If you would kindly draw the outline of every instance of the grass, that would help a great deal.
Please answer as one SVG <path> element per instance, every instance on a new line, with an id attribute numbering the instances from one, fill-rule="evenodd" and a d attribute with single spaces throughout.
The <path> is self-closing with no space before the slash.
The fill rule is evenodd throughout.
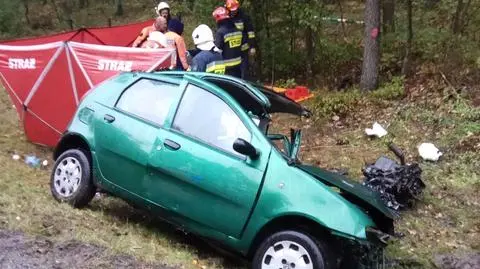
<path id="1" fill-rule="evenodd" d="M 59 241 L 74 239 L 84 242 L 93 243 L 106 247 L 113 253 L 129 254 L 148 262 L 160 262 L 180 268 L 230 268 L 243 267 L 238 262 L 228 260 L 203 242 L 194 237 L 175 230 L 172 226 L 162 222 L 151 216 L 143 214 L 118 199 L 110 198 L 95 199 L 89 208 L 82 210 L 76 210 L 64 204 L 59 204 L 52 198 L 49 188 L 50 165 L 47 169 L 36 169 L 28 167 L 22 160 L 16 161 L 12 159 L 12 154 L 16 153 L 23 155 L 34 153 L 41 158 L 50 160 L 51 152 L 47 149 L 40 148 L 27 142 L 18 123 L 16 112 L 12 107 L 4 89 L 0 87 L 0 129 L 2 133 L 0 137 L 0 162 L 3 166 L 0 173 L 0 229 L 5 229 L 21 231 L 31 235 L 43 235 Z"/>
<path id="2" fill-rule="evenodd" d="M 293 127 L 304 129 L 304 136 L 301 157 L 303 161 L 316 164 L 327 168 L 348 168 L 351 177 L 361 180 L 361 168 L 367 163 L 373 162 L 381 153 L 394 158 L 387 148 L 388 141 L 398 145 L 405 151 L 408 162 L 419 162 L 423 171 L 422 178 L 427 186 L 423 198 L 413 209 L 402 213 L 402 217 L 396 225 L 398 231 L 404 233 L 405 237 L 388 247 L 387 253 L 390 258 L 397 261 L 398 268 L 435 268 L 432 262 L 435 255 L 458 252 L 480 251 L 480 198 L 478 194 L 480 190 L 480 128 L 479 117 L 480 109 L 472 107 L 469 100 L 461 96 L 447 99 L 445 93 L 434 87 L 426 89 L 409 89 L 409 95 L 399 93 L 395 86 L 401 84 L 394 82 L 376 92 L 361 95 L 360 92 L 341 93 L 321 92 L 316 99 L 309 101 L 309 105 L 315 108 L 316 118 L 298 123 Z M 424 142 L 431 142 L 437 145 L 444 154 L 439 162 L 434 163 L 422 161 L 418 155 L 417 146 Z M 389 130 L 388 136 L 381 139 L 373 139 L 365 136 L 364 129 L 370 127 L 376 120 Z M 294 118 L 280 117 L 278 131 L 287 132 Z M 332 104 L 346 110 L 334 110 Z M 340 116 L 333 120 L 332 115 Z"/>
<path id="3" fill-rule="evenodd" d="M 361 169 L 366 162 L 373 162 L 381 154 L 392 156 L 387 149 L 386 142 L 393 141 L 406 151 L 407 160 L 420 162 L 423 170 L 423 179 L 427 185 L 424 198 L 412 210 L 404 212 L 396 225 L 398 230 L 406 236 L 387 248 L 388 257 L 396 260 L 400 268 L 432 268 L 433 255 L 458 251 L 479 251 L 480 223 L 480 176 L 480 157 L 477 152 L 480 147 L 479 109 L 470 106 L 469 101 L 461 97 L 446 100 L 442 92 L 430 89 L 420 93 L 400 94 L 399 85 L 387 84 L 387 89 L 367 95 L 352 93 L 326 93 L 307 104 L 315 108 L 315 119 L 305 120 L 284 116 L 275 117 L 275 129 L 286 134 L 291 127 L 304 129 L 304 137 L 301 157 L 303 161 L 327 168 L 349 168 L 350 177 L 361 179 Z M 242 264 L 227 259 L 196 238 L 177 231 L 171 226 L 133 209 L 122 201 L 112 198 L 95 199 L 88 209 L 78 210 L 55 202 L 49 192 L 49 170 L 28 168 L 22 161 L 14 161 L 10 156 L 15 152 L 22 154 L 34 153 L 44 159 L 49 159 L 51 154 L 49 150 L 32 145 L 26 139 L 5 91 L 0 89 L 0 147 L 0 161 L 3 165 L 0 175 L 0 228 L 24 231 L 30 234 L 47 236 L 54 240 L 75 239 L 107 247 L 111 252 L 129 254 L 147 262 L 158 261 L 182 268 L 242 268 Z M 422 162 L 417 154 L 416 147 L 420 142 L 434 142 L 445 154 L 438 163 Z M 370 127 L 376 120 L 388 129 L 390 135 L 381 139 L 373 139 L 365 137 L 363 128 Z M 322 111 L 321 104 L 337 103 L 348 108 L 341 113 L 328 107 Z M 332 120 L 331 115 L 340 115 L 338 119 Z"/>

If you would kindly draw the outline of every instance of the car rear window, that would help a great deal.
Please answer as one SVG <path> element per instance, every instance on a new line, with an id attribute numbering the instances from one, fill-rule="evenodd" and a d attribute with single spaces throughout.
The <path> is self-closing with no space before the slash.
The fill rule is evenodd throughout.
<path id="1" fill-rule="evenodd" d="M 178 99 L 181 92 L 177 85 L 150 79 L 141 79 L 124 91 L 118 101 L 116 107 L 121 110 L 133 115 L 161 126 L 163 125 L 173 103 Z"/>

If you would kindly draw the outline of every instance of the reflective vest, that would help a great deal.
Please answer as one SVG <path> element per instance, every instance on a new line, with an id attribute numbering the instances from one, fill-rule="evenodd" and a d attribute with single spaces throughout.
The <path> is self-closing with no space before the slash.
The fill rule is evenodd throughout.
<path id="1" fill-rule="evenodd" d="M 242 9 L 239 9 L 235 17 L 231 18 L 236 28 L 244 33 L 247 37 L 247 41 L 248 45 L 250 48 L 254 48 L 257 46 L 256 41 L 256 37 L 252 22 L 251 21 L 250 17 L 244 13 Z"/>
<path id="2" fill-rule="evenodd" d="M 222 55 L 225 62 L 226 70 L 233 69 L 238 65 L 239 70 L 242 62 L 241 57 L 246 50 L 248 50 L 247 36 L 243 32 L 238 30 L 230 19 L 219 22 L 215 38 L 215 45 L 222 51 Z"/>
<path id="3" fill-rule="evenodd" d="M 191 67 L 191 71 L 198 72 L 208 72 L 217 73 L 214 68 L 211 67 L 212 63 L 217 62 L 221 62 L 223 59 L 222 55 L 218 52 L 216 52 L 209 50 L 211 51 L 201 51 L 199 52 L 193 57 Z"/>
<path id="4" fill-rule="evenodd" d="M 218 74 L 225 74 L 235 76 L 237 76 L 237 70 L 240 65 L 242 61 L 242 57 L 238 57 L 232 59 L 212 62 L 207 65 L 206 72 Z"/>

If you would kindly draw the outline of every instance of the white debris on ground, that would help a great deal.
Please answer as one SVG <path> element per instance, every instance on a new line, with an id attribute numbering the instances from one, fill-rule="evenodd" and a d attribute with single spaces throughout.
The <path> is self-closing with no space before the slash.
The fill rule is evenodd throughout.
<path id="1" fill-rule="evenodd" d="M 422 143 L 418 148 L 419 155 L 425 160 L 428 161 L 433 161 L 435 162 L 439 160 L 439 159 L 443 154 L 434 144 L 430 143 Z"/>
<path id="2" fill-rule="evenodd" d="M 365 133 L 369 136 L 376 136 L 379 138 L 380 138 L 388 134 L 388 133 L 379 123 L 375 122 L 372 128 L 367 128 L 365 129 Z"/>

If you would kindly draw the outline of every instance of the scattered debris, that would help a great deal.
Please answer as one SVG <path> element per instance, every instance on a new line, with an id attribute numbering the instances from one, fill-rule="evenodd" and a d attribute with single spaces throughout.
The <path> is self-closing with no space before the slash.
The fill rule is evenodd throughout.
<path id="1" fill-rule="evenodd" d="M 418 148 L 419 153 L 422 158 L 427 161 L 433 161 L 435 162 L 439 160 L 439 159 L 443 154 L 434 144 L 430 143 L 422 143 Z"/>
<path id="2" fill-rule="evenodd" d="M 42 168 L 44 169 L 48 167 L 49 163 L 50 162 L 46 159 L 43 160 L 43 161 L 34 154 L 27 155 L 23 155 L 23 158 L 22 157 L 20 154 L 12 152 L 12 159 L 16 161 L 23 159 L 23 162 L 30 167 L 35 168 Z"/>
<path id="3" fill-rule="evenodd" d="M 365 133 L 369 136 L 376 136 L 379 138 L 380 138 L 388 134 L 388 133 L 379 123 L 375 122 L 372 128 L 367 128 L 365 129 Z"/>
<path id="4" fill-rule="evenodd" d="M 362 171 L 365 177 L 363 184 L 373 190 L 379 193 L 381 198 L 386 204 L 389 207 L 395 210 L 398 210 L 410 207 L 415 200 L 418 200 L 424 189 L 425 185 L 421 178 L 422 171 L 417 163 L 410 164 L 406 164 L 403 153 L 394 145 L 390 143 L 390 148 L 400 160 L 402 164 L 399 164 L 395 161 L 384 156 L 380 156 L 374 164 L 367 165 Z"/>
<path id="5" fill-rule="evenodd" d="M 40 165 L 40 159 L 34 155 L 27 155 L 25 158 L 25 163 L 31 167 L 39 167 Z"/>

